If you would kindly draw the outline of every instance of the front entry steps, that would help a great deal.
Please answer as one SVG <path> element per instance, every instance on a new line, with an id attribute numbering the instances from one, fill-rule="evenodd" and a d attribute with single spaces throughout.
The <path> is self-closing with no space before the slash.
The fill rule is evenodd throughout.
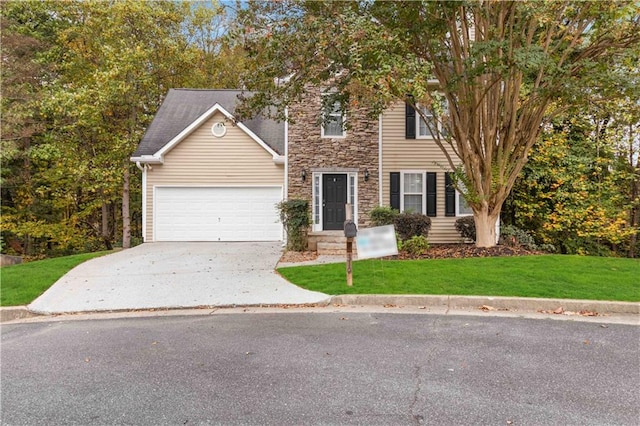
<path id="1" fill-rule="evenodd" d="M 328 231 L 310 232 L 308 235 L 308 247 L 310 251 L 316 251 L 318 255 L 346 255 L 346 245 L 347 239 L 344 235 L 344 231 L 339 230 L 337 231 Z M 353 255 L 357 255 L 355 240 L 354 238 L 353 251 Z"/>

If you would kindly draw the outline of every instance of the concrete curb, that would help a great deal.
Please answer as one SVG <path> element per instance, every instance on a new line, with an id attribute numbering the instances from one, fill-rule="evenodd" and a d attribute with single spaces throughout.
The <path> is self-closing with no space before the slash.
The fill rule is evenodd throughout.
<path id="1" fill-rule="evenodd" d="M 586 300 L 530 298 L 504 297 L 442 295 L 438 296 L 409 295 L 341 295 L 332 297 L 332 304 L 345 305 L 386 305 L 409 306 L 441 307 L 451 309 L 477 309 L 485 305 L 500 310 L 535 311 L 553 311 L 561 307 L 566 311 L 585 311 L 596 312 L 600 314 L 633 314 L 640 315 L 640 303 Z"/>
<path id="2" fill-rule="evenodd" d="M 239 304 L 219 306 L 207 306 L 145 309 L 141 311 L 153 311 L 157 309 L 157 313 L 174 310 L 194 310 L 206 308 L 211 309 L 250 307 L 280 307 L 287 308 L 315 306 L 320 307 L 325 307 L 333 305 L 346 305 L 368 307 L 378 306 L 419 307 L 426 307 L 439 308 L 446 312 L 450 310 L 476 310 L 484 306 L 500 311 L 507 311 L 532 312 L 545 311 L 552 312 L 560 307 L 565 311 L 578 312 L 583 311 L 594 312 L 602 315 L 625 314 L 637 315 L 640 325 L 640 303 L 584 300 L 530 298 L 444 295 L 440 296 L 417 295 L 339 295 L 330 298 L 323 302 L 314 304 L 261 305 L 245 305 Z M 0 322 L 2 323 L 37 317 L 54 317 L 61 314 L 41 314 L 31 311 L 24 305 L 14 307 L 0 307 Z M 79 311 L 66 313 L 67 315 L 76 314 L 90 314 L 113 313 L 114 311 Z M 140 310 L 135 308 L 124 310 L 118 312 L 131 312 Z"/>
<path id="3" fill-rule="evenodd" d="M 28 310 L 27 306 L 13 306 L 9 307 L 0 307 L 0 323 L 39 316 L 41 315 Z"/>

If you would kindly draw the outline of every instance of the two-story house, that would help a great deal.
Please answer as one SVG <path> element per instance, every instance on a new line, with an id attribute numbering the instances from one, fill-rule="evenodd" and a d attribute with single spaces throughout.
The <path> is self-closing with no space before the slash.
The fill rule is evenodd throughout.
<path id="1" fill-rule="evenodd" d="M 431 217 L 432 225 L 429 240 L 434 243 L 460 242 L 461 238 L 454 227 L 456 216 L 471 214 L 462 198 L 450 184 L 445 157 L 430 135 L 428 127 L 410 106 L 400 103 L 388 109 L 375 121 L 368 118 L 365 110 L 344 111 L 337 105 L 323 112 L 322 89 L 307 90 L 303 101 L 288 107 L 289 121 L 283 123 L 259 117 L 245 122 L 235 122 L 234 113 L 240 91 L 171 89 L 131 159 L 143 171 L 143 241 L 276 241 L 285 238 L 275 204 L 284 199 L 302 198 L 309 201 L 313 235 L 341 231 L 346 215 L 345 204 L 353 205 L 353 217 L 359 227 L 368 227 L 370 210 L 379 205 L 391 206 L 399 210 L 421 212 Z M 349 127 L 342 126 L 348 113 Z"/>

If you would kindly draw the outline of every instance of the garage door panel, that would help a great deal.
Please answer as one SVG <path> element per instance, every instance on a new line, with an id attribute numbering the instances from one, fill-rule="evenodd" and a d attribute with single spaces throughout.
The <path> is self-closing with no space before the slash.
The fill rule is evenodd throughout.
<path id="1" fill-rule="evenodd" d="M 282 226 L 275 206 L 281 199 L 282 187 L 158 187 L 155 192 L 154 227 L 156 241 L 277 241 L 282 239 Z"/>

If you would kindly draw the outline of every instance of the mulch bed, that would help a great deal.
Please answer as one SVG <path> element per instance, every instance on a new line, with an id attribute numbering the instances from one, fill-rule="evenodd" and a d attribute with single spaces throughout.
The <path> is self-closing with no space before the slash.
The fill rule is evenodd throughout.
<path id="1" fill-rule="evenodd" d="M 477 247 L 473 244 L 432 244 L 425 254 L 418 256 L 413 256 L 403 252 L 395 256 L 389 258 L 402 260 L 411 259 L 434 259 L 457 258 L 484 257 L 509 256 L 520 256 L 542 254 L 541 252 L 530 251 L 521 247 L 500 245 L 489 248 L 481 248 Z M 295 252 L 289 251 L 284 253 L 280 261 L 282 262 L 295 263 L 313 260 L 317 259 L 317 253 L 312 251 L 300 252 Z"/>
<path id="2" fill-rule="evenodd" d="M 294 263 L 303 262 L 307 261 L 314 260 L 318 257 L 317 252 L 313 251 L 297 252 L 291 251 L 287 251 L 281 256 L 280 262 L 289 263 Z"/>
<path id="3" fill-rule="evenodd" d="M 432 244 L 424 255 L 416 256 L 412 256 L 406 253 L 401 252 L 397 259 L 433 259 L 456 258 L 485 257 L 508 256 L 519 256 L 541 254 L 541 252 L 531 251 L 521 247 L 500 245 L 488 248 L 483 248 L 477 247 L 473 244 Z"/>

